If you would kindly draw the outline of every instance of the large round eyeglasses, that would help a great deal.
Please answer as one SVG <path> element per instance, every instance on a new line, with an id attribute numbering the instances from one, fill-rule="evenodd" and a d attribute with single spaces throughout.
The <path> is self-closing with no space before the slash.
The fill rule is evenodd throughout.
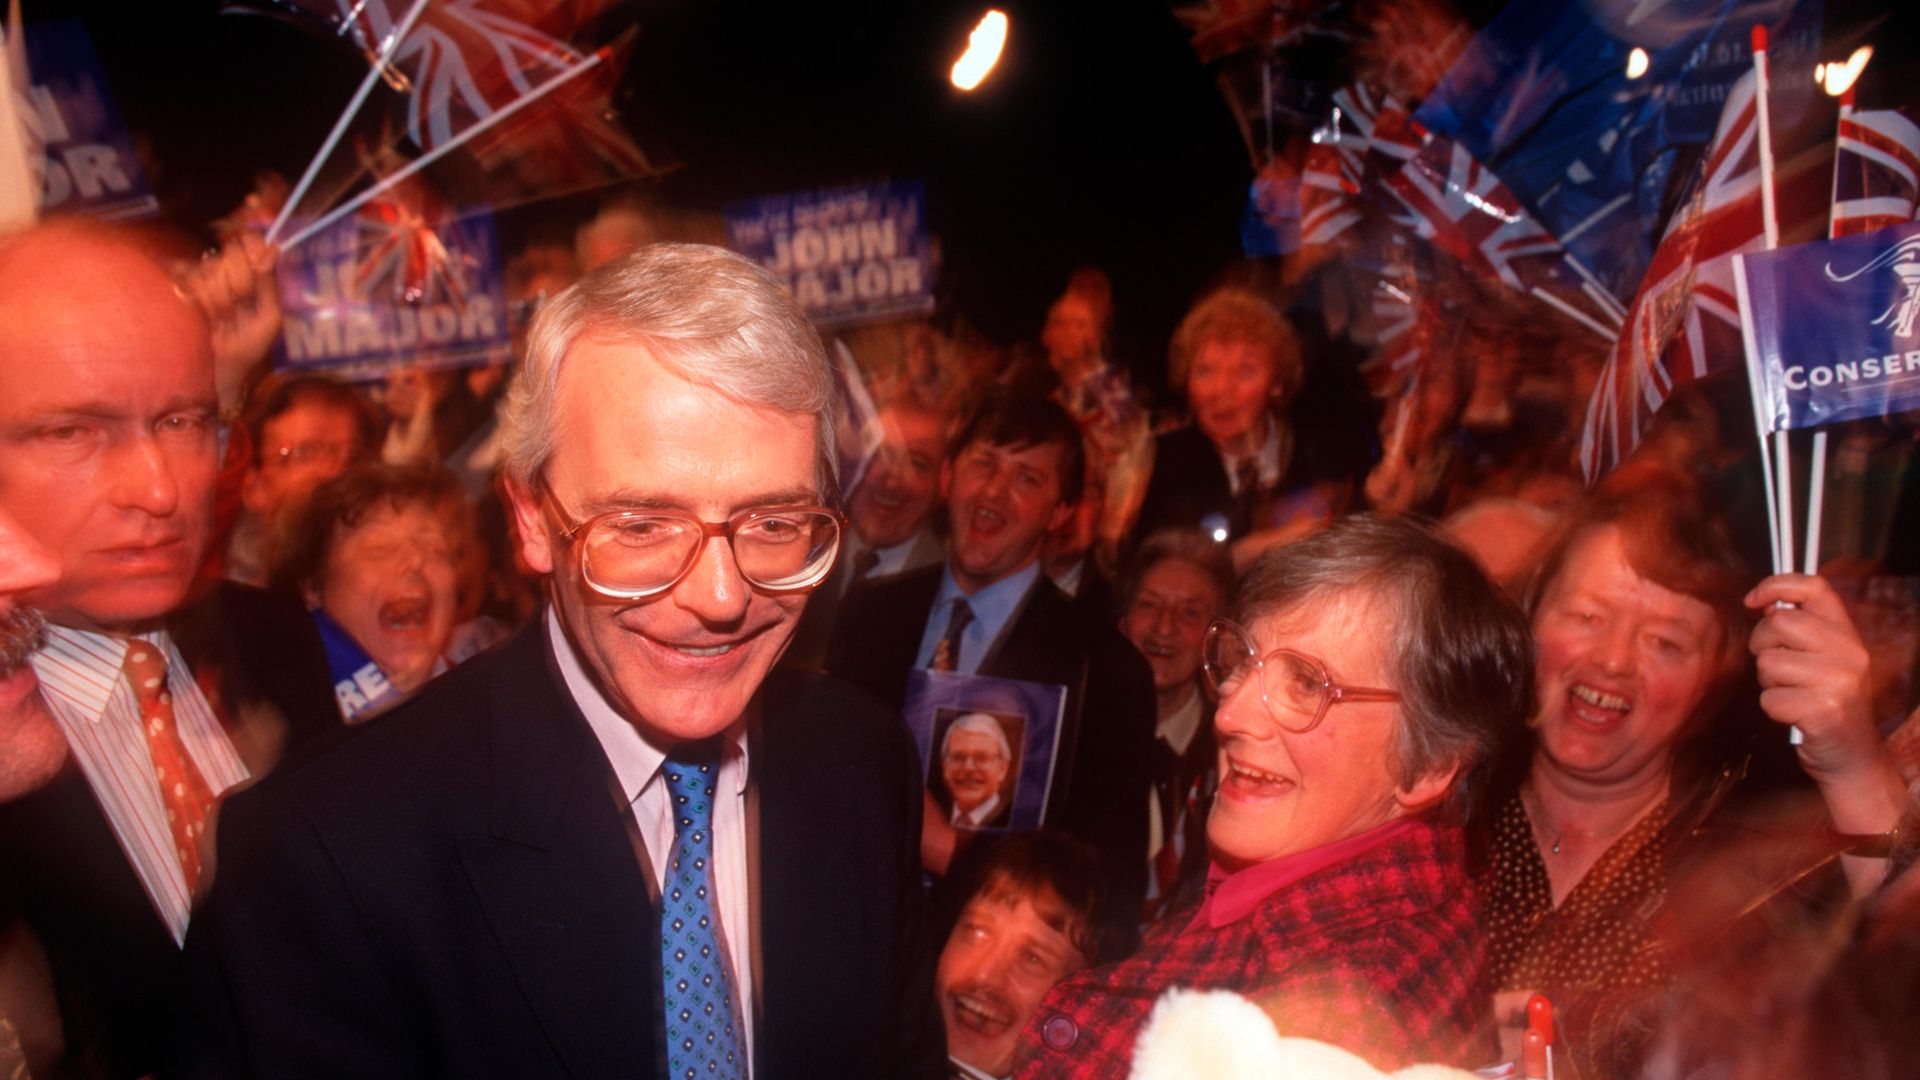
<path id="1" fill-rule="evenodd" d="M 1209 626 L 1203 645 L 1203 668 L 1208 681 L 1223 701 L 1249 677 L 1257 678 L 1261 698 L 1271 716 L 1283 729 L 1300 734 L 1316 728 L 1333 704 L 1368 701 L 1399 701 L 1402 695 L 1392 690 L 1347 686 L 1335 683 L 1322 661 L 1291 649 L 1277 649 L 1262 657 L 1247 630 L 1228 620 L 1218 619 Z"/>
<path id="2" fill-rule="evenodd" d="M 717 535 L 727 538 L 739 573 L 754 588 L 768 592 L 794 592 L 815 588 L 831 572 L 842 532 L 842 516 L 829 507 L 807 505 L 748 508 L 735 513 L 722 522 L 707 522 L 687 512 L 668 510 L 624 510 L 602 513 L 575 524 L 548 490 L 546 500 L 560 520 L 561 536 L 576 549 L 581 575 L 587 585 L 604 596 L 625 600 L 643 599 L 672 589 L 692 568 L 704 543 Z"/>

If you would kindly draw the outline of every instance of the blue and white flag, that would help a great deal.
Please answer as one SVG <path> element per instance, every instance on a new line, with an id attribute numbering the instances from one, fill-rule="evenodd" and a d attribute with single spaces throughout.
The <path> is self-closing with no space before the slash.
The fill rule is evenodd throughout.
<path id="1" fill-rule="evenodd" d="M 785 283 L 816 325 L 823 328 L 930 314 L 934 308 L 934 263 L 921 183 L 913 181 L 771 196 L 725 206 L 728 247 L 759 262 Z"/>
<path id="2" fill-rule="evenodd" d="M 1822 426 L 1844 421 L 1920 410 L 1920 223 L 1875 232 L 1737 257 L 1737 284 L 1750 364 L 1760 392 L 1762 423 L 1767 432 Z"/>
<path id="3" fill-rule="evenodd" d="M 29 24 L 23 33 L 31 85 L 24 101 L 18 102 L 20 121 L 44 154 L 38 163 L 41 212 L 77 212 L 106 219 L 127 219 L 155 213 L 159 205 L 144 175 L 129 132 L 108 89 L 104 73 L 83 24 L 74 20 Z"/>
<path id="4" fill-rule="evenodd" d="M 349 379 L 368 378 L 412 366 L 445 367 L 507 362 L 511 352 L 511 331 L 506 311 L 504 276 L 492 215 L 485 211 L 436 220 L 379 200 L 282 255 L 278 275 L 285 320 L 275 365 L 283 370 L 324 371 Z"/>

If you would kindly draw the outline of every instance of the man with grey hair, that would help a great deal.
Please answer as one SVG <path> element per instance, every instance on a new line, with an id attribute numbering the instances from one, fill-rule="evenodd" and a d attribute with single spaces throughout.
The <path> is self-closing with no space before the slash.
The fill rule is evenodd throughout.
<path id="1" fill-rule="evenodd" d="M 440 1073 L 461 1076 L 934 1076 L 942 1058 L 927 961 L 919 944 L 919 782 L 915 746 L 898 718 L 848 687 L 775 668 L 811 589 L 828 575 L 837 551 L 831 373 L 818 338 L 793 300 L 758 266 L 715 247 L 656 244 L 597 269 L 542 310 L 502 416 L 509 496 L 523 559 L 548 579 L 548 607 L 517 639 L 459 669 L 353 738 L 234 800 L 222 822 L 221 872 L 189 944 L 201 980 L 202 1058 L 211 1071 L 280 1076 Z"/>
<path id="2" fill-rule="evenodd" d="M 951 824 L 970 829 L 1002 827 L 1008 820 L 1011 804 L 1004 789 L 1012 764 L 1012 750 L 1001 724 L 991 714 L 976 712 L 962 715 L 949 726 L 942 739 L 942 778 L 952 798 Z"/>

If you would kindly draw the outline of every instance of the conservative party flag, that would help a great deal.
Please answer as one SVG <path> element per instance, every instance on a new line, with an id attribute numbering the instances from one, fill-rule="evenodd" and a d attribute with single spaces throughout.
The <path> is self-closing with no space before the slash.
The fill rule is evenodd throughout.
<path id="1" fill-rule="evenodd" d="M 1890 229 L 1740 256 L 1740 310 L 1751 332 L 1752 361 L 1759 381 L 1762 424 L 1771 432 L 1920 410 L 1920 224 L 1911 223 Z"/>

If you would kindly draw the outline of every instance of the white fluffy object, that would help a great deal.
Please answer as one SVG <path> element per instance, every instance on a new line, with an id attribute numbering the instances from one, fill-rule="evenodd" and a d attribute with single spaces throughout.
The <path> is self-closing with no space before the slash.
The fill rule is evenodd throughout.
<path id="1" fill-rule="evenodd" d="M 1268 1016 L 1256 1004 L 1231 991 L 1173 990 L 1160 997 L 1136 1044 L 1130 1080 L 1278 1080 L 1285 1077 L 1336 1080 L 1474 1080 L 1474 1074 L 1438 1065 L 1417 1065 L 1387 1075 L 1350 1051 L 1316 1040 L 1280 1036 Z"/>

